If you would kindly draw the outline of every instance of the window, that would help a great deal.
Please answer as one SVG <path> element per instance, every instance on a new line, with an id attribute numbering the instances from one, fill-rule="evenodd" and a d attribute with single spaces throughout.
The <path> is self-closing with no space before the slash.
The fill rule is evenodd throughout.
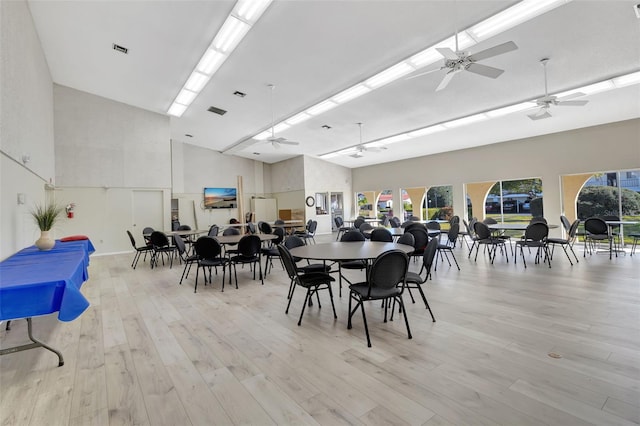
<path id="1" fill-rule="evenodd" d="M 501 222 L 513 222 L 528 223 L 531 217 L 544 216 L 542 199 L 543 201 L 542 181 L 538 178 L 533 178 L 529 179 L 524 179 L 508 181 L 499 181 L 490 190 L 485 202 L 485 213 L 487 217 L 492 217 Z"/>
<path id="2" fill-rule="evenodd" d="M 423 208 L 427 208 L 425 217 L 426 219 L 437 220 L 449 220 L 453 215 L 453 199 L 452 195 L 453 191 L 453 187 L 449 185 L 450 186 L 437 186 L 431 187 L 427 192 L 427 194 Z"/>

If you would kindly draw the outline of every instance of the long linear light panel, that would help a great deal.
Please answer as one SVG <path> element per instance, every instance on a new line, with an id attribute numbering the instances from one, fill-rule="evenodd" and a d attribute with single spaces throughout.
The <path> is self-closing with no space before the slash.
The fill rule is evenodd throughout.
<path id="1" fill-rule="evenodd" d="M 333 108 L 350 101 L 425 67 L 443 59 L 440 53 L 435 49 L 445 47 L 455 49 L 455 35 L 446 39 L 417 53 L 406 59 L 330 97 L 283 121 L 292 126 L 312 117 L 317 116 Z M 524 0 L 458 33 L 458 49 L 465 49 L 525 22 L 573 0 Z M 262 140 L 270 136 L 270 130 L 268 129 L 252 137 L 256 140 Z"/>
<path id="2" fill-rule="evenodd" d="M 486 120 L 500 117 L 529 109 L 538 108 L 535 99 L 476 114 L 471 115 L 449 121 L 436 124 L 408 132 L 369 142 L 363 145 L 365 148 L 373 146 L 380 147 L 403 141 L 470 124 Z M 632 73 L 627 74 L 581 87 L 558 93 L 555 96 L 559 98 L 579 92 L 585 95 L 589 95 L 603 92 L 636 84 L 640 84 L 640 70 Z M 318 157 L 325 159 L 331 158 L 352 153 L 355 146 L 354 146 L 323 154 Z"/>
<path id="3" fill-rule="evenodd" d="M 184 85 L 166 113 L 180 118 L 186 110 L 248 32 L 261 16 L 273 0 L 238 0 L 210 45 L 206 50 Z"/>

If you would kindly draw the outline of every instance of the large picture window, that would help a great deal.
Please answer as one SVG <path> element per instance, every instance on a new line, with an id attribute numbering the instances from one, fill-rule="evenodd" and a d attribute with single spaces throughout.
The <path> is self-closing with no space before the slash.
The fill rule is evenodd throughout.
<path id="1" fill-rule="evenodd" d="M 486 217 L 491 217 L 501 222 L 524 223 L 528 223 L 532 217 L 544 217 L 543 204 L 543 198 L 542 181 L 538 178 L 525 179 L 506 181 L 499 181 L 490 190 L 485 202 L 485 211 Z"/>

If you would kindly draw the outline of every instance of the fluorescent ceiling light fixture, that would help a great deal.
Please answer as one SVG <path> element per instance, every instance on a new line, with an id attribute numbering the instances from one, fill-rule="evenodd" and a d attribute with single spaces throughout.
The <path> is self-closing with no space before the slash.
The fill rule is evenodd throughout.
<path id="1" fill-rule="evenodd" d="M 361 83 L 343 91 L 331 98 L 334 101 L 338 103 L 344 103 L 356 98 L 372 90 Z"/>
<path id="2" fill-rule="evenodd" d="M 173 116 L 180 117 L 186 110 L 188 106 L 176 103 L 173 103 L 169 110 L 168 109 L 168 114 Z"/>
<path id="3" fill-rule="evenodd" d="M 458 33 L 458 49 L 463 50 L 478 43 L 471 37 L 469 35 L 466 31 L 462 31 Z M 439 48 L 447 47 L 455 51 L 456 48 L 455 35 L 443 41 L 435 46 Z"/>
<path id="4" fill-rule="evenodd" d="M 264 140 L 271 136 L 272 134 L 271 129 L 268 129 L 254 136 L 253 135 L 253 139 L 258 140 Z"/>
<path id="5" fill-rule="evenodd" d="M 453 128 L 466 125 L 488 119 L 488 117 L 485 113 L 477 114 L 450 121 L 441 124 L 447 128 Z"/>
<path id="6" fill-rule="evenodd" d="M 231 15 L 227 17 L 227 18 L 222 27 L 214 39 L 213 46 L 218 50 L 225 53 L 234 48 L 249 30 L 250 26 L 246 23 Z"/>
<path id="7" fill-rule="evenodd" d="M 439 124 L 427 127 L 410 132 L 407 133 L 408 136 L 412 138 L 423 136 L 441 131 L 446 130 L 446 129 L 443 125 Z"/>
<path id="8" fill-rule="evenodd" d="M 326 100 L 326 101 L 319 103 L 312 107 L 307 109 L 305 112 L 311 115 L 318 115 L 331 109 L 337 106 L 338 104 L 330 100 Z"/>
<path id="9" fill-rule="evenodd" d="M 516 104 L 504 107 L 489 111 L 485 113 L 489 118 L 495 118 L 532 108 L 537 106 L 531 102 L 524 102 L 522 103 Z"/>
<path id="10" fill-rule="evenodd" d="M 385 145 L 387 145 L 403 141 L 410 139 L 410 136 L 406 133 L 405 133 L 397 135 L 382 139 L 375 142 Z"/>
<path id="11" fill-rule="evenodd" d="M 204 53 L 171 106 L 168 110 L 167 114 L 179 117 L 185 112 L 186 108 L 206 85 L 213 75 L 220 67 L 266 9 L 271 4 L 272 0 L 238 0 L 233 9 L 214 38 L 211 44 Z M 193 95 L 184 93 L 185 89 L 195 93 L 192 99 L 188 98 Z"/>
<path id="12" fill-rule="evenodd" d="M 613 82 L 616 88 L 619 88 L 631 85 L 640 83 L 640 71 L 617 77 L 612 79 Z"/>
<path id="13" fill-rule="evenodd" d="M 207 49 L 207 50 L 196 67 L 196 71 L 209 75 L 213 74 L 226 59 L 226 55 L 222 53 L 213 49 Z"/>
<path id="14" fill-rule="evenodd" d="M 196 92 L 200 92 L 204 87 L 209 80 L 210 77 L 204 74 L 197 72 L 193 72 L 185 84 L 184 88 L 191 91 Z"/>
<path id="15" fill-rule="evenodd" d="M 443 59 L 442 55 L 432 46 L 410 57 L 407 61 L 415 67 L 418 68 L 431 64 Z"/>
<path id="16" fill-rule="evenodd" d="M 471 36 L 477 40 L 483 40 L 505 31 L 568 2 L 572 0 L 524 0 L 497 14 L 490 17 L 466 30 Z"/>
<path id="17" fill-rule="evenodd" d="M 403 61 L 377 74 L 365 81 L 366 85 L 371 88 L 378 88 L 414 71 L 415 71 L 415 68 Z"/>
<path id="18" fill-rule="evenodd" d="M 584 95 L 588 95 L 610 90 L 614 89 L 615 86 L 612 80 L 606 80 L 600 82 L 566 91 L 556 94 L 557 97 L 560 98 L 579 92 L 583 93 Z"/>
<path id="19" fill-rule="evenodd" d="M 312 116 L 306 113 L 306 112 L 302 112 L 298 114 L 293 116 L 286 120 L 284 122 L 291 126 L 298 124 L 311 118 Z"/>
<path id="20" fill-rule="evenodd" d="M 234 8 L 235 14 L 242 19 L 251 23 L 255 22 L 262 14 L 270 4 L 272 0 L 239 0 Z"/>
<path id="21" fill-rule="evenodd" d="M 178 95 L 175 100 L 175 103 L 180 104 L 187 106 L 190 105 L 197 95 L 197 93 L 186 89 L 182 89 L 180 93 Z"/>
<path id="22" fill-rule="evenodd" d="M 290 125 L 284 122 L 283 122 L 276 124 L 273 128 L 273 133 L 278 133 L 287 129 L 291 127 Z"/>

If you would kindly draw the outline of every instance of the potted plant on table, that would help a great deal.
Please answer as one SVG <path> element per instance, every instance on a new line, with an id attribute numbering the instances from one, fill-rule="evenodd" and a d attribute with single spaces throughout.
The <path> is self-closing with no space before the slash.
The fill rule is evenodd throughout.
<path id="1" fill-rule="evenodd" d="M 55 246 L 55 241 L 50 234 L 50 231 L 59 219 L 61 214 L 65 209 L 52 203 L 48 203 L 43 205 L 39 204 L 34 207 L 30 212 L 41 232 L 41 236 L 34 244 L 41 250 L 50 250 Z"/>

